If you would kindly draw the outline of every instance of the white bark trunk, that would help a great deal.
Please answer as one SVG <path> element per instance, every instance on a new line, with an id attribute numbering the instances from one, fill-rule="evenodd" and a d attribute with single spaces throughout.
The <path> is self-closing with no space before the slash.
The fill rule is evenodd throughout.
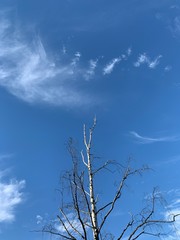
<path id="1" fill-rule="evenodd" d="M 96 204 L 94 190 L 93 175 L 91 161 L 90 146 L 86 148 L 87 152 L 88 167 L 89 183 L 90 198 L 91 212 L 93 228 L 93 236 L 94 240 L 99 240 L 98 226 L 98 222 L 96 212 Z"/>
<path id="2" fill-rule="evenodd" d="M 86 166 L 88 171 L 89 189 L 91 213 L 91 218 L 93 230 L 93 239 L 95 240 L 99 240 L 98 222 L 96 209 L 96 205 L 94 189 L 94 183 L 93 181 L 94 179 L 92 166 L 91 151 L 90 153 L 91 148 L 91 144 L 93 131 L 95 127 L 96 123 L 96 119 L 95 117 L 93 127 L 90 129 L 89 136 L 88 144 L 87 142 L 85 124 L 84 127 L 84 142 L 86 149 L 87 159 L 87 163 L 85 163 Z M 83 161 L 84 163 L 84 158 Z"/>

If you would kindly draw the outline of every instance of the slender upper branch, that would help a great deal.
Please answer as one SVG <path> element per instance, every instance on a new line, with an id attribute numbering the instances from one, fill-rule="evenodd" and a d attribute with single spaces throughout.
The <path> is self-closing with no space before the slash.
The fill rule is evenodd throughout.
<path id="1" fill-rule="evenodd" d="M 103 226 L 106 221 L 106 220 L 113 210 L 117 201 L 121 196 L 122 192 L 122 190 L 126 181 L 129 177 L 131 175 L 133 175 L 137 173 L 140 173 L 146 169 L 147 168 L 142 168 L 134 170 L 130 170 L 132 169 L 129 167 L 127 167 L 125 172 L 119 185 L 119 188 L 118 188 L 116 193 L 112 201 L 107 204 L 103 207 L 98 210 L 98 212 L 102 211 L 103 210 L 107 207 L 110 206 L 109 210 L 107 212 L 103 218 L 103 219 L 100 225 L 99 230 L 100 232 Z"/>
<path id="2" fill-rule="evenodd" d="M 122 238 L 126 232 L 131 226 L 132 228 L 133 222 L 134 224 L 134 219 L 132 215 L 132 220 L 128 222 L 128 223 L 124 229 L 123 230 L 121 234 L 117 239 L 118 240 L 122 239 Z"/>

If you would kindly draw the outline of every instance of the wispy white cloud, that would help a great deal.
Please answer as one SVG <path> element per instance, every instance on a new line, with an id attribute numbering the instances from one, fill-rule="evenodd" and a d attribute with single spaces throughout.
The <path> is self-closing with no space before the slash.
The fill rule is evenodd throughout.
<path id="1" fill-rule="evenodd" d="M 81 53 L 80 52 L 76 52 L 74 55 L 74 59 L 73 57 L 71 64 L 73 67 L 76 67 L 79 61 L 80 61 Z"/>
<path id="2" fill-rule="evenodd" d="M 152 69 L 156 68 L 157 65 L 159 65 L 159 61 L 162 56 L 163 55 L 160 55 L 156 57 L 153 61 L 149 61 L 148 66 L 148 67 Z"/>
<path id="3" fill-rule="evenodd" d="M 36 218 L 36 222 L 38 225 L 43 223 L 43 217 L 41 215 L 37 215 Z"/>
<path id="4" fill-rule="evenodd" d="M 12 179 L 8 182 L 4 182 L 1 177 L 0 182 L 0 223 L 5 222 L 10 222 L 14 221 L 15 217 L 15 209 L 23 200 L 23 195 L 22 190 L 25 186 L 25 180 L 19 181 Z"/>
<path id="5" fill-rule="evenodd" d="M 180 239 L 180 217 L 178 217 L 177 216 L 176 221 L 174 224 L 168 225 L 168 234 L 163 238 L 166 240 L 175 240 Z M 176 208 L 171 209 L 171 211 L 166 211 L 164 215 L 165 215 L 165 219 L 170 220 L 172 220 L 174 215 L 179 214 L 180 212 L 180 204 L 178 203 Z"/>
<path id="6" fill-rule="evenodd" d="M 121 57 L 117 57 L 119 58 L 115 58 L 113 59 L 104 67 L 103 72 L 104 75 L 112 73 L 113 70 L 116 64 L 117 64 L 121 61 Z"/>
<path id="7" fill-rule="evenodd" d="M 152 59 L 145 53 L 141 54 L 140 54 L 137 60 L 134 64 L 135 67 L 139 67 L 144 64 L 145 64 L 151 69 L 155 69 L 157 66 L 158 64 L 159 66 L 160 58 L 162 58 L 162 55 L 158 55 L 154 60 L 150 60 Z"/>
<path id="8" fill-rule="evenodd" d="M 177 5 L 174 5 L 170 6 L 170 9 L 179 9 L 180 7 Z"/>
<path id="9" fill-rule="evenodd" d="M 146 54 L 144 53 L 145 54 L 140 54 L 137 60 L 134 64 L 135 67 L 140 67 L 141 65 L 149 62 L 149 60 Z"/>
<path id="10" fill-rule="evenodd" d="M 115 58 L 114 58 L 108 63 L 107 63 L 103 69 L 103 75 L 111 74 L 113 71 L 115 67 L 120 61 L 125 60 L 126 60 L 131 56 L 132 52 L 132 48 L 130 47 L 124 52 L 126 53 L 121 54 L 119 57 Z"/>
<path id="11" fill-rule="evenodd" d="M 87 80 L 89 80 L 93 78 L 95 74 L 95 69 L 97 68 L 98 60 L 99 59 L 93 60 L 92 58 L 89 62 L 89 66 L 84 75 L 84 78 Z"/>
<path id="12" fill-rule="evenodd" d="M 127 50 L 127 56 L 130 56 L 132 53 L 132 48 L 130 46 Z"/>
<path id="13" fill-rule="evenodd" d="M 0 223 L 8 222 L 9 223 L 13 222 L 15 219 L 15 212 L 16 208 L 24 199 L 24 195 L 23 190 L 25 186 L 25 180 L 23 180 L 19 181 L 14 178 L 10 178 L 11 172 L 11 168 L 7 168 L 2 167 L 2 166 L 7 163 L 5 162 L 13 156 L 13 154 L 0 154 L 0 167 L 1 165 L 0 174 Z"/>
<path id="14" fill-rule="evenodd" d="M 180 155 L 176 155 L 176 156 L 169 157 L 169 158 L 164 160 L 164 159 L 160 161 L 157 161 L 154 165 L 154 166 L 159 167 L 165 166 L 166 164 L 169 165 L 170 163 L 170 165 L 179 163 L 180 161 Z"/>
<path id="15" fill-rule="evenodd" d="M 67 216 L 65 217 L 61 216 L 61 218 L 62 222 L 63 220 L 64 226 L 62 224 L 57 217 L 54 219 L 52 219 L 50 220 L 47 214 L 43 217 L 43 216 L 38 214 L 36 217 L 36 224 L 39 225 L 43 226 L 44 229 L 44 226 L 47 230 L 51 229 L 52 230 L 53 228 L 53 231 L 61 234 L 66 235 L 67 232 L 66 229 L 74 235 L 78 235 L 78 231 L 79 233 L 83 233 L 83 231 L 81 223 L 79 222 L 77 217 L 76 214 L 70 213 L 69 213 L 65 215 Z M 84 218 L 84 223 L 87 223 L 85 224 L 90 225 L 90 223 L 85 219 Z M 85 227 L 88 228 L 88 226 Z M 65 229 L 64 227 L 65 226 Z"/>
<path id="16" fill-rule="evenodd" d="M 171 71 L 172 67 L 173 66 L 167 65 L 164 69 L 165 72 L 167 72 Z"/>
<path id="17" fill-rule="evenodd" d="M 82 227 L 79 221 L 78 221 L 76 216 L 73 216 L 73 214 L 68 214 L 67 217 L 73 226 L 76 230 L 82 233 L 83 231 Z M 59 223 L 60 222 L 56 220 L 55 222 L 55 226 L 56 230 L 62 234 L 66 233 L 66 231 L 64 227 Z M 63 219 L 63 221 L 65 225 L 68 230 L 75 233 L 76 235 L 76 233 L 73 229 L 72 227 L 66 219 Z"/>
<path id="18" fill-rule="evenodd" d="M 172 220 L 173 216 L 177 214 L 180 214 L 180 189 L 173 189 L 169 191 L 168 190 L 167 194 L 172 197 L 170 198 L 172 199 L 170 204 L 166 207 L 166 209 L 163 213 L 165 219 L 168 220 Z M 180 216 L 178 216 L 174 224 L 170 224 L 167 226 L 168 230 L 168 234 L 163 238 L 166 240 L 175 240 L 180 239 Z"/>
<path id="19" fill-rule="evenodd" d="M 13 25 L 11 21 L 9 21 L 5 14 L 0 14 L 0 86 L 6 89 L 9 93 L 26 102 L 33 104 L 42 103 L 52 105 L 67 107 L 72 107 L 95 104 L 99 102 L 98 96 L 93 93 L 91 94 L 87 85 L 90 80 L 95 76 L 99 61 L 99 59 L 97 58 L 89 60 L 89 64 L 82 63 L 82 57 L 80 52 L 76 52 L 73 56 L 67 53 L 67 48 L 63 46 L 57 59 L 48 49 L 44 47 L 42 40 L 38 37 L 34 38 L 33 42 L 30 42 L 23 33 L 19 27 Z M 125 53 L 116 58 L 112 59 L 103 69 L 100 67 L 104 75 L 112 73 L 116 65 L 122 60 L 127 60 L 132 53 L 132 49 L 128 48 Z M 86 80 L 89 81 L 86 85 L 81 83 Z"/>
<path id="20" fill-rule="evenodd" d="M 167 26 L 167 27 L 170 31 L 173 37 L 179 37 L 180 33 L 180 17 L 179 13 L 178 16 L 176 13 L 175 17 L 173 13 L 173 17 L 168 17 L 165 22 Z"/>
<path id="21" fill-rule="evenodd" d="M 63 45 L 62 49 L 62 53 L 65 54 L 67 53 L 67 50 L 65 46 Z"/>
<path id="22" fill-rule="evenodd" d="M 93 98 L 89 97 L 85 89 L 79 88 L 78 82 L 83 80 L 82 78 L 88 70 L 83 68 L 79 65 L 81 54 L 82 53 L 76 52 L 74 56 L 69 58 L 69 63 L 63 61 L 63 55 L 67 52 L 64 46 L 62 56 L 58 56 L 60 60 L 54 59 L 52 55 L 48 54 L 42 43 L 41 39 L 38 37 L 32 42 L 27 41 L 20 30 L 15 29 L 13 25 L 7 18 L 0 16 L 0 86 L 6 88 L 10 93 L 23 100 L 30 103 L 45 103 L 63 106 L 77 106 L 87 104 L 91 104 Z M 93 76 L 93 71 L 95 68 L 95 63 L 91 62 L 88 74 Z"/>
<path id="23" fill-rule="evenodd" d="M 4 168 L 4 165 L 6 165 L 8 159 L 9 160 L 11 157 L 12 159 L 13 154 L 0 154 L 0 170 L 1 168 L 0 173 L 0 183 L 2 179 L 10 173 L 11 170 L 12 169 L 8 167 Z"/>
<path id="24" fill-rule="evenodd" d="M 166 27 L 168 29 L 169 29 L 173 37 L 178 37 L 179 39 L 180 31 L 180 16 L 179 12 L 180 6 L 176 5 L 172 5 L 171 7 L 170 5 L 171 14 L 168 14 L 164 12 L 165 13 L 158 13 L 156 14 L 156 18 L 162 22 Z"/>
<path id="25" fill-rule="evenodd" d="M 122 61 L 123 60 L 128 60 L 129 56 L 130 57 L 132 53 L 132 49 L 130 46 L 126 51 L 126 52 L 120 55 Z"/>
<path id="26" fill-rule="evenodd" d="M 174 34 L 179 34 L 180 32 L 180 16 L 176 16 L 173 21 L 171 28 L 171 30 L 172 30 Z"/>
<path id="27" fill-rule="evenodd" d="M 130 131 L 130 135 L 135 139 L 137 143 L 143 144 L 147 144 L 159 142 L 172 142 L 179 141 L 180 139 L 180 137 L 176 136 L 168 136 L 155 138 L 144 136 L 139 135 L 138 133 L 134 131 Z"/>
<path id="28" fill-rule="evenodd" d="M 13 155 L 14 154 L 0 154 L 0 162 L 11 158 Z"/>
<path id="29" fill-rule="evenodd" d="M 162 239 L 167 240 L 175 240 L 180 239 L 180 216 L 177 216 L 175 222 L 168 223 L 168 222 L 169 221 L 173 221 L 173 216 L 175 215 L 179 215 L 180 213 L 180 189 L 172 189 L 168 191 L 156 191 L 156 212 L 157 216 L 159 215 L 158 219 L 160 219 L 167 222 L 166 224 L 162 224 L 155 226 L 157 227 L 154 232 L 156 235 L 156 233 L 160 233 L 162 237 Z M 149 194 L 145 196 L 146 201 L 147 200 L 152 199 L 152 194 Z M 150 229 L 153 230 L 153 227 Z M 167 203 L 170 202 L 170 204 Z"/>

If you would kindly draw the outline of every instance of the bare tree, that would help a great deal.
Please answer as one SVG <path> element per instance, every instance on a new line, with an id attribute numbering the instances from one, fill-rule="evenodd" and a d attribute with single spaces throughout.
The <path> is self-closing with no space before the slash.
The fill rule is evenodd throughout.
<path id="1" fill-rule="evenodd" d="M 77 240 L 81 239 L 88 240 L 92 239 L 97 240 L 114 239 L 119 240 L 125 237 L 129 240 L 134 240 L 139 238 L 143 235 L 149 235 L 153 237 L 161 237 L 164 233 L 162 226 L 168 224 L 173 224 L 176 220 L 176 219 L 180 214 L 172 214 L 169 219 L 159 219 L 156 215 L 156 206 L 162 200 L 160 192 L 156 189 L 153 190 L 152 194 L 148 197 L 146 207 L 142 209 L 139 213 L 135 215 L 131 214 L 128 222 L 123 228 L 121 225 L 121 230 L 119 234 L 107 233 L 104 230 L 107 223 L 113 211 L 117 206 L 117 202 L 120 200 L 128 179 L 136 175 L 140 175 L 149 168 L 145 166 L 134 170 L 130 165 L 130 160 L 125 168 L 114 161 L 108 161 L 101 165 L 97 165 L 97 160 L 92 153 L 92 143 L 93 133 L 96 126 L 96 118 L 95 118 L 92 126 L 89 130 L 88 137 L 86 131 L 86 127 L 84 124 L 83 133 L 85 153 L 82 150 L 80 155 L 79 155 L 73 144 L 72 138 L 68 143 L 68 149 L 72 159 L 73 167 L 71 171 L 67 172 L 63 175 L 64 183 L 61 193 L 62 199 L 61 205 L 59 209 L 59 216 L 58 214 L 56 224 L 50 224 L 44 227 L 43 231 L 57 236 L 61 239 Z M 101 205 L 101 203 L 96 192 L 96 175 L 100 173 L 104 176 L 104 175 L 101 171 L 107 169 L 109 171 L 114 164 L 117 169 L 121 169 L 121 177 L 113 197 L 109 202 Z M 64 196 L 66 189 L 68 194 Z"/>

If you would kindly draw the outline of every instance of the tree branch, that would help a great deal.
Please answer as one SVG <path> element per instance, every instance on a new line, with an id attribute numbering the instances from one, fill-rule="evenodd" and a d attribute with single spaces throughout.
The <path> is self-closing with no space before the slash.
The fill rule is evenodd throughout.
<path id="1" fill-rule="evenodd" d="M 144 234 L 148 234 L 148 232 L 145 232 L 145 229 L 151 225 L 154 224 L 170 224 L 175 222 L 176 221 L 176 217 L 180 216 L 180 214 L 174 214 L 171 220 L 165 220 L 151 219 L 155 211 L 156 195 L 156 191 L 154 188 L 152 196 L 152 207 L 149 213 L 146 217 L 143 215 L 142 219 L 140 224 L 136 226 L 136 227 L 130 235 L 128 239 L 129 240 L 133 240 L 137 239 L 140 235 Z M 142 231 L 135 237 L 134 236 L 142 227 Z M 161 235 L 161 233 L 153 234 L 151 232 L 151 235 L 157 236 Z"/>
<path id="2" fill-rule="evenodd" d="M 134 221 L 133 217 L 132 215 L 132 220 L 128 222 L 128 224 L 126 226 L 123 230 L 120 236 L 120 238 L 119 236 L 117 240 L 123 239 L 122 238 L 126 232 L 129 228 L 130 227 L 133 225 Z"/>
<path id="3" fill-rule="evenodd" d="M 73 240 L 77 240 L 77 239 L 73 237 L 74 238 L 70 237 L 69 237 L 65 235 L 58 232 L 56 232 L 52 229 L 54 228 L 50 229 L 45 229 L 38 231 L 35 232 L 42 232 L 47 233 L 58 236 L 62 237 L 64 239 Z"/>
<path id="4" fill-rule="evenodd" d="M 78 185 L 76 181 L 76 172 L 74 172 L 73 175 L 73 182 L 75 185 L 74 193 L 73 197 L 74 201 L 73 199 L 74 203 L 74 207 L 76 211 L 78 216 L 78 220 L 79 220 L 84 234 L 83 238 L 81 233 L 81 236 L 84 240 L 85 239 L 87 238 L 87 234 L 86 231 L 85 226 L 81 217 L 80 208 L 78 198 L 78 192 L 77 188 L 78 190 Z M 73 190 L 74 189 L 70 190 L 73 191 Z"/>
<path id="5" fill-rule="evenodd" d="M 111 164 L 113 164 L 114 161 L 109 161 L 111 160 L 107 161 L 100 167 L 94 171 L 93 170 L 93 175 L 94 175 L 98 172 L 103 169 L 106 169 L 106 165 L 107 166 Z M 109 169 L 108 168 L 108 170 L 109 170 Z"/>
<path id="6" fill-rule="evenodd" d="M 140 174 L 145 170 L 146 170 L 146 168 L 142 168 L 134 170 L 132 170 L 128 167 L 127 167 L 123 177 L 119 185 L 119 187 L 117 191 L 113 200 L 97 211 L 99 212 L 103 210 L 107 207 L 110 206 L 110 208 L 103 218 L 103 219 L 100 225 L 99 230 L 100 232 L 108 216 L 110 215 L 114 208 L 117 201 L 121 196 L 122 190 L 126 181 L 130 175 L 133 175 L 137 173 Z"/>
<path id="7" fill-rule="evenodd" d="M 60 211 L 63 216 L 69 225 L 72 229 L 72 231 L 73 229 L 75 233 L 76 231 L 78 235 L 79 234 L 81 237 L 81 238 L 85 239 L 83 235 L 78 231 L 77 227 L 74 227 L 72 221 L 69 220 L 69 219 L 62 209 L 60 209 Z"/>
<path id="8" fill-rule="evenodd" d="M 85 166 L 88 167 L 88 165 L 85 161 L 85 157 L 84 156 L 83 151 L 82 149 L 81 154 L 82 160 Z"/>
<path id="9" fill-rule="evenodd" d="M 72 238 L 69 239 L 76 239 L 70 232 L 67 227 L 63 220 L 62 219 L 58 214 L 57 217 L 62 225 L 63 225 L 63 227 L 68 235 Z M 59 234 L 58 233 L 58 235 L 59 235 Z"/>

